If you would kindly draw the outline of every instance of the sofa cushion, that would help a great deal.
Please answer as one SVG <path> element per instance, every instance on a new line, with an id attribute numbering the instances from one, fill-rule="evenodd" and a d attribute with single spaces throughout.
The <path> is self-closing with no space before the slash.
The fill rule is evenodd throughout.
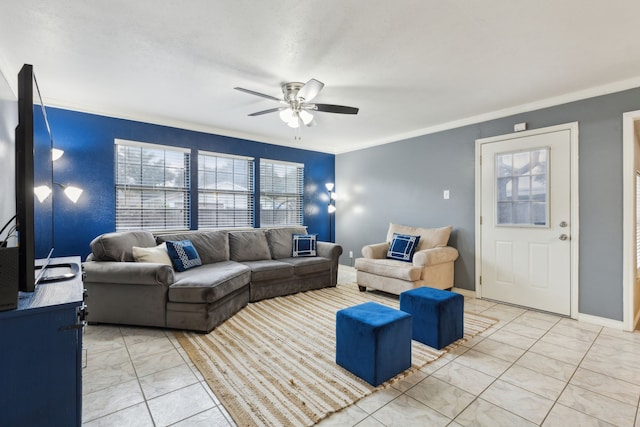
<path id="1" fill-rule="evenodd" d="M 359 258 L 355 260 L 355 269 L 381 276 L 395 278 L 407 281 L 415 281 L 420 280 L 423 268 L 414 266 L 411 264 L 406 262 L 389 259 L 377 259 Z"/>
<path id="2" fill-rule="evenodd" d="M 279 260 L 291 264 L 294 268 L 294 272 L 297 276 L 301 276 L 330 270 L 331 266 L 331 260 L 327 258 L 321 257 L 293 257 Z"/>
<path id="3" fill-rule="evenodd" d="M 414 227 L 390 223 L 386 241 L 391 243 L 394 233 L 409 235 L 420 235 L 420 241 L 417 250 L 421 250 L 447 246 L 452 228 L 453 227 L 449 226 L 438 228 L 426 228 Z"/>
<path id="4" fill-rule="evenodd" d="M 174 267 L 168 254 L 166 244 L 162 243 L 156 247 L 150 248 L 142 248 L 135 246 L 132 247 L 132 251 L 133 257 L 136 262 L 140 262 L 157 263 L 163 264 Z"/>
<path id="5" fill-rule="evenodd" d="M 245 261 L 244 264 L 251 268 L 251 282 L 290 278 L 294 273 L 294 269 L 291 264 L 282 262 L 279 260 L 260 260 L 256 261 Z"/>
<path id="6" fill-rule="evenodd" d="M 271 260 L 271 255 L 264 230 L 257 229 L 249 231 L 233 231 L 229 232 L 230 259 L 234 261 L 243 262 L 241 261 Z"/>
<path id="7" fill-rule="evenodd" d="M 175 283 L 169 287 L 168 298 L 170 302 L 199 303 L 207 303 L 214 302 L 242 287 L 248 285 L 251 277 L 251 270 L 245 265 L 231 261 L 225 261 L 217 263 L 204 265 L 198 268 L 175 273 Z"/>
<path id="8" fill-rule="evenodd" d="M 386 258 L 394 259 L 407 262 L 411 262 L 420 240 L 420 236 L 407 235 L 394 233 L 393 238 L 389 246 L 387 253 Z"/>
<path id="9" fill-rule="evenodd" d="M 157 243 L 171 241 L 190 240 L 193 244 L 200 256 L 203 264 L 210 264 L 216 262 L 225 261 L 229 261 L 229 241 L 227 231 L 218 230 L 214 231 L 202 231 L 168 234 L 161 234 L 156 236 Z"/>
<path id="10" fill-rule="evenodd" d="M 292 257 L 316 257 L 316 246 L 317 234 L 311 234 L 307 235 L 305 234 L 294 234 L 292 238 L 293 239 L 292 250 L 293 250 Z"/>
<path id="11" fill-rule="evenodd" d="M 197 251 L 190 240 L 182 240 L 180 241 L 169 241 L 165 242 L 169 256 L 176 271 L 182 272 L 191 268 L 201 266 L 202 262 Z"/>
<path id="12" fill-rule="evenodd" d="M 155 247 L 157 244 L 152 233 L 145 231 L 127 231 L 125 232 L 115 232 L 103 234 L 93 239 L 90 245 L 95 260 L 100 261 L 121 261 L 134 262 L 132 250 L 133 246 L 145 248 Z"/>
<path id="13" fill-rule="evenodd" d="M 271 228 L 266 230 L 266 234 L 268 243 L 272 258 L 275 259 L 288 258 L 292 256 L 292 236 L 295 234 L 306 234 L 306 227 L 301 226 L 299 227 L 293 227 Z"/>

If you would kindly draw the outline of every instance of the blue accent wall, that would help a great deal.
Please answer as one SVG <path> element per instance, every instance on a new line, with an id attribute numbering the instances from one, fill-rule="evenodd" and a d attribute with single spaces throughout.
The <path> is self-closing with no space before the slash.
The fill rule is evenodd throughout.
<path id="1" fill-rule="evenodd" d="M 60 194 L 56 194 L 55 210 L 55 256 L 78 255 L 84 257 L 90 253 L 89 243 L 95 236 L 115 230 L 114 139 L 122 139 L 237 155 L 254 157 L 257 165 L 261 158 L 300 163 L 305 165 L 304 223 L 311 233 L 317 233 L 320 240 L 332 240 L 329 235 L 329 216 L 327 210 L 326 182 L 334 182 L 335 172 L 335 155 L 281 146 L 188 130 L 54 108 L 47 109 L 54 140 L 54 146 L 65 151 L 64 156 L 53 164 L 55 181 L 64 184 L 76 185 L 84 189 L 84 193 L 75 205 Z M 192 157 L 197 154 L 193 150 Z"/>

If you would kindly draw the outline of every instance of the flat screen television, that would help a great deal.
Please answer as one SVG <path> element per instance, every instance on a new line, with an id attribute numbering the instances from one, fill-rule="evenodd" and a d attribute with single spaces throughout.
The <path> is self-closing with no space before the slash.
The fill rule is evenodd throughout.
<path id="1" fill-rule="evenodd" d="M 15 140 L 16 226 L 18 234 L 18 270 L 19 290 L 25 292 L 33 292 L 39 280 L 43 276 L 54 246 L 53 211 L 53 195 L 40 202 L 35 199 L 34 187 L 45 185 L 54 191 L 52 153 L 53 139 L 46 112 L 35 77 L 32 64 L 24 64 L 18 75 L 18 125 L 16 129 Z M 45 259 L 39 263 L 39 268 L 35 267 L 36 259 Z"/>

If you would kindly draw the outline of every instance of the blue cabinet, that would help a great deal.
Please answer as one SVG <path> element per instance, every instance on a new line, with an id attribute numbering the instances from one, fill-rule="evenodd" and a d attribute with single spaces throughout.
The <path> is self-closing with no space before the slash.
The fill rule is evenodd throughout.
<path id="1" fill-rule="evenodd" d="M 82 331 L 84 312 L 82 276 L 78 274 L 74 279 L 39 284 L 34 293 L 21 293 L 17 310 L 0 312 L 0 426 L 49 426 L 54 425 L 81 426 L 82 380 Z M 56 258 L 53 263 L 80 263 L 79 257 Z"/>

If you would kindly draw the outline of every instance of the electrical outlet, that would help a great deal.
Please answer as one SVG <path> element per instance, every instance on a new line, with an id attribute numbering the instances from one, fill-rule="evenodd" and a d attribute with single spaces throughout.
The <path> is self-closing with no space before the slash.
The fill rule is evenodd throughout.
<path id="1" fill-rule="evenodd" d="M 349 251 L 349 258 L 353 258 L 353 251 Z"/>
<path id="2" fill-rule="evenodd" d="M 443 193 L 443 197 L 446 201 L 447 200 L 450 198 L 450 191 L 448 190 L 444 190 Z"/>

